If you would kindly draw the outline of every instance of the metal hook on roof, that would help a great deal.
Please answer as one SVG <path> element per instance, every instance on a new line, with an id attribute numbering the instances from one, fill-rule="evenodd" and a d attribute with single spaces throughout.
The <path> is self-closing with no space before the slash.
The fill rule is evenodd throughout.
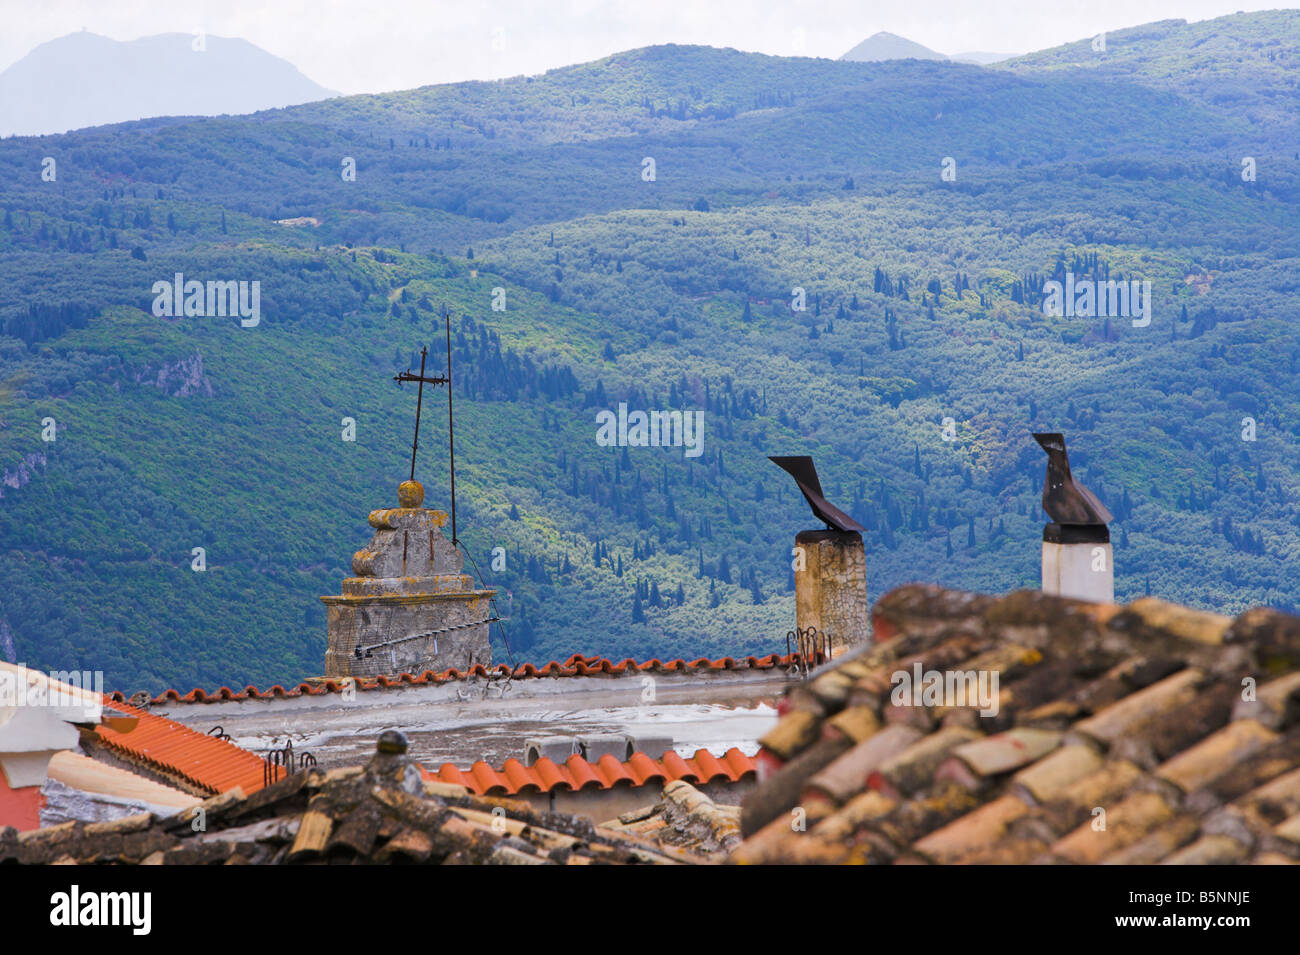
<path id="1" fill-rule="evenodd" d="M 308 766 L 318 765 L 315 756 L 308 751 L 295 755 L 292 740 L 288 739 L 283 748 L 270 750 L 264 757 L 264 786 L 268 786 Z"/>
<path id="2" fill-rule="evenodd" d="M 797 628 L 787 632 L 786 641 L 787 657 L 791 658 L 791 668 L 796 673 L 800 673 L 806 678 L 810 675 L 811 669 L 829 657 L 829 636 L 818 632 L 815 627 Z"/>

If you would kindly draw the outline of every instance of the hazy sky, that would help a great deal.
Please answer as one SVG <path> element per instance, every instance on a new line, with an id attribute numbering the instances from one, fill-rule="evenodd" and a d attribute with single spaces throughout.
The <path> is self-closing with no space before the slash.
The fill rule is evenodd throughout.
<path id="1" fill-rule="evenodd" d="M 1224 0 L 821 0 L 417 0 L 13 0 L 0 0 L 0 70 L 39 44 L 82 28 L 121 40 L 170 31 L 241 37 L 290 61 L 318 84 L 346 93 L 376 92 L 444 82 L 531 74 L 637 47 L 662 43 L 702 44 L 782 55 L 836 57 L 878 30 L 897 33 L 945 54 L 973 51 L 1021 53 L 1161 19 L 1203 20 L 1239 11 L 1276 8 L 1279 4 Z"/>

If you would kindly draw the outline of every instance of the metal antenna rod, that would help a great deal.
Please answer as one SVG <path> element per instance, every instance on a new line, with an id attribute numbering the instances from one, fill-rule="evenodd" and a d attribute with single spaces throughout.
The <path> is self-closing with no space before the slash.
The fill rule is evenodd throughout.
<path id="1" fill-rule="evenodd" d="M 454 427 L 452 387 L 452 354 L 450 338 L 450 312 L 445 310 L 447 361 L 447 379 L 450 467 L 451 512 L 452 528 L 452 545 L 458 544 L 456 518 L 455 462 L 454 455 Z"/>
<path id="2" fill-rule="evenodd" d="M 422 403 L 422 394 L 424 379 L 425 363 L 427 355 L 427 347 L 422 347 L 421 356 L 421 364 L 417 400 L 417 412 L 412 450 L 409 481 L 414 481 L 414 474 L 419 431 Z"/>

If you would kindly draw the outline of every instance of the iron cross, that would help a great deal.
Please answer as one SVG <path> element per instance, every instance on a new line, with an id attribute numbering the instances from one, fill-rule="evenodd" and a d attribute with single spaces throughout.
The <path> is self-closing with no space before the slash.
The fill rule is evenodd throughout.
<path id="1" fill-rule="evenodd" d="M 414 473 L 422 408 L 422 397 L 423 385 L 427 383 L 433 385 L 449 384 L 450 378 L 446 376 L 426 377 L 424 373 L 427 354 L 427 347 L 422 347 L 421 353 L 421 365 L 419 375 L 413 374 L 408 370 L 393 377 L 399 384 L 411 381 L 418 382 L 417 410 L 412 448 L 410 474 L 410 480 L 414 482 Z"/>
<path id="2" fill-rule="evenodd" d="M 420 373 L 417 375 L 407 370 L 393 377 L 400 385 L 404 382 L 413 381 L 418 383 L 417 410 L 411 456 L 410 480 L 414 481 L 415 464 L 418 447 L 419 430 L 422 408 L 423 384 L 448 385 L 448 420 L 449 438 L 452 539 L 453 544 L 458 544 L 456 533 L 456 506 L 454 440 L 454 424 L 451 382 L 451 369 L 452 355 L 450 337 L 450 313 L 444 313 L 447 355 L 447 374 L 443 376 L 428 377 L 424 375 L 427 356 L 427 347 L 422 347 Z"/>

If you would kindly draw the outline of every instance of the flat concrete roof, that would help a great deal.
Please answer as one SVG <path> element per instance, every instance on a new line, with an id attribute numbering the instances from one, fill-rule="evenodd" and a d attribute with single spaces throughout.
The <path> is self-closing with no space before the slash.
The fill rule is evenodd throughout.
<path id="1" fill-rule="evenodd" d="M 361 764 L 372 755 L 378 735 L 388 729 L 400 729 L 410 740 L 412 757 L 433 771 L 448 761 L 463 769 L 482 759 L 497 769 L 510 757 L 523 759 L 525 740 L 532 737 L 608 733 L 672 738 L 674 750 L 686 757 L 703 748 L 718 756 L 735 746 L 750 756 L 758 750 L 757 740 L 776 722 L 776 703 L 793 679 L 783 671 L 748 670 L 654 674 L 652 683 L 645 683 L 646 675 L 522 678 L 505 687 L 498 681 L 473 680 L 432 686 L 418 686 L 356 692 L 350 700 L 338 693 L 287 698 L 153 705 L 148 709 L 203 733 L 219 725 L 240 747 L 262 754 L 292 741 L 295 753 L 310 752 L 323 767 Z"/>

